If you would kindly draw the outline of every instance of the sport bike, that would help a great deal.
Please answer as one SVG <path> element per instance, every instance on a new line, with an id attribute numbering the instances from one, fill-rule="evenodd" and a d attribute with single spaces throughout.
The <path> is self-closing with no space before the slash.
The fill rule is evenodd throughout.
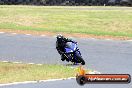
<path id="1" fill-rule="evenodd" d="M 64 54 L 67 59 L 72 62 L 76 64 L 77 63 L 82 63 L 80 64 L 85 65 L 85 62 L 82 57 L 78 47 L 77 44 L 78 43 L 68 42 L 67 41 L 65 48 L 65 53 Z"/>

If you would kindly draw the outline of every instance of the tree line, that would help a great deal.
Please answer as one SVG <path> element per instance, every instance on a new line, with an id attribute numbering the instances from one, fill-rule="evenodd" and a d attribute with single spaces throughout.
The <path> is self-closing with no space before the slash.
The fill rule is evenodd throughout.
<path id="1" fill-rule="evenodd" d="M 44 6 L 49 5 L 47 6 L 51 5 L 55 5 L 66 6 L 81 6 L 79 5 L 83 6 L 87 5 L 88 6 L 95 6 L 110 5 L 123 5 L 132 6 L 132 0 L 0 0 L 0 4 L 13 5 L 46 5 Z"/>

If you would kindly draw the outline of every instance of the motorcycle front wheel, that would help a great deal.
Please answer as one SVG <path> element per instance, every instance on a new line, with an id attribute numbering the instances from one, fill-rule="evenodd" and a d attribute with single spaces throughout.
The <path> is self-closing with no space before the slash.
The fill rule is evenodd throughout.
<path id="1" fill-rule="evenodd" d="M 78 59 L 79 63 L 82 63 L 80 64 L 85 65 L 85 62 L 82 57 L 76 54 L 76 58 Z"/>

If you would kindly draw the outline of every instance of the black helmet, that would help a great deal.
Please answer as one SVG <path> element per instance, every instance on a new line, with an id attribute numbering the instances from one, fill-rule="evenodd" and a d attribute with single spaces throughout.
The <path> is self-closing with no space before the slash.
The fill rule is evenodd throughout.
<path id="1" fill-rule="evenodd" d="M 59 34 L 58 34 L 56 38 L 59 40 L 64 38 L 63 35 Z"/>

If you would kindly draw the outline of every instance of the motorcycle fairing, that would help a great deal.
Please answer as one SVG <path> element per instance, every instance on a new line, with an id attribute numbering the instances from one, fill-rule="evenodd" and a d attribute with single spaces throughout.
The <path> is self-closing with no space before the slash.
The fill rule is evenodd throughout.
<path id="1" fill-rule="evenodd" d="M 66 44 L 66 49 L 65 47 L 66 51 L 70 52 L 74 52 L 76 50 L 77 46 L 75 43 L 69 42 Z"/>
<path id="2" fill-rule="evenodd" d="M 68 48 L 65 48 L 66 52 L 66 53 L 70 53 L 74 51 L 73 50 Z"/>

